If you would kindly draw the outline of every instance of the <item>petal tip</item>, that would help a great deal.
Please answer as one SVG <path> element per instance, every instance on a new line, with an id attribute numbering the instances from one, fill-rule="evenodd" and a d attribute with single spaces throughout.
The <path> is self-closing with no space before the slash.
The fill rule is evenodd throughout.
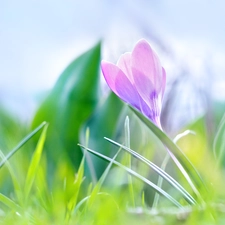
<path id="1" fill-rule="evenodd" d="M 146 46 L 151 47 L 148 41 L 142 38 L 143 39 L 141 39 L 136 43 L 135 47 L 138 46 Z"/>

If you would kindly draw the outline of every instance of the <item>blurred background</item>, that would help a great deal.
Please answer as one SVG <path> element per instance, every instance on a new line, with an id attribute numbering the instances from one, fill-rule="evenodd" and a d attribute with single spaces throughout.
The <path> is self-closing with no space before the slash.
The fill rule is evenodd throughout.
<path id="1" fill-rule="evenodd" d="M 103 137 L 109 138 L 119 143 L 124 143 L 157 165 L 162 165 L 166 154 L 165 147 L 162 143 L 163 136 L 156 137 L 154 129 L 150 129 L 136 117 L 132 111 L 112 93 L 103 99 L 103 94 L 109 90 L 102 77 L 101 92 L 99 96 L 99 60 L 103 59 L 116 63 L 121 54 L 132 50 L 137 41 L 142 38 L 146 39 L 158 55 L 167 74 L 167 85 L 162 107 L 161 121 L 163 129 L 171 139 L 184 130 L 192 130 L 197 135 L 188 135 L 181 139 L 177 144 L 207 182 L 212 193 L 212 198 L 224 200 L 223 172 L 216 174 L 214 168 L 225 167 L 224 146 L 225 118 L 217 134 L 219 122 L 225 111 L 225 23 L 225 1 L 219 0 L 169 0 L 113 0 L 85 0 L 81 1 L 73 0 L 0 0 L 0 153 L 2 158 L 14 149 L 19 150 L 16 156 L 9 160 L 16 176 L 9 175 L 7 166 L 3 167 L 0 178 L 0 192 L 7 196 L 16 196 L 19 191 L 14 188 L 11 176 L 17 178 L 22 187 L 26 186 L 30 165 L 36 165 L 36 161 L 31 159 L 41 132 L 31 138 L 22 148 L 16 147 L 25 136 L 44 121 L 48 121 L 49 125 L 46 140 L 42 139 L 45 143 L 37 174 L 29 209 L 36 209 L 36 201 L 41 203 L 44 195 L 46 202 L 53 202 L 49 211 L 64 214 L 66 200 L 74 198 L 74 175 L 78 170 L 83 157 L 83 151 L 77 143 L 87 146 L 99 153 L 112 158 L 119 148 L 106 141 Z M 84 173 L 79 177 L 86 177 L 79 199 L 86 197 L 90 190 L 90 182 L 95 184 L 105 170 L 108 164 L 97 157 L 87 154 L 84 166 Z M 118 190 L 119 198 L 125 198 L 124 207 L 130 199 L 130 193 L 127 188 L 130 181 L 118 168 L 112 167 L 103 186 Z M 134 188 L 138 200 L 142 206 L 144 196 L 148 205 L 152 205 L 155 192 L 137 181 Z M 132 159 L 132 169 L 156 184 L 159 176 L 136 159 Z M 171 162 L 165 170 L 192 192 L 189 186 Z M 125 153 L 119 155 L 117 161 L 130 166 L 130 160 Z M 164 190 L 180 199 L 176 192 L 166 184 Z M 130 125 L 125 119 L 127 114 L 130 119 Z M 49 200 L 56 195 L 56 201 Z M 38 207 L 37 219 L 41 212 Z M 27 193 L 21 188 L 27 199 Z M 207 191 L 207 200 L 211 197 Z M 110 209 L 105 204 L 103 209 Z M 44 193 L 39 194 L 43 187 Z"/>
<path id="2" fill-rule="evenodd" d="M 71 0 L 60 1 L 46 0 L 22 0 L 18 1 L 12 0 L 0 0 L 0 105 L 7 109 L 23 121 L 29 122 L 32 118 L 34 112 L 47 93 L 53 86 L 60 74 L 69 63 L 80 54 L 87 50 L 102 39 L 102 58 L 115 62 L 124 51 L 131 51 L 135 43 L 141 38 L 146 38 L 158 54 L 167 72 L 167 87 L 163 112 L 164 127 L 175 130 L 180 126 L 187 123 L 208 111 L 214 102 L 223 102 L 225 98 L 225 47 L 224 43 L 225 37 L 225 16 L 224 11 L 225 5 L 224 1 L 200 0 L 196 1 L 162 0 L 155 1 L 149 0 L 136 0 L 132 1 L 124 0 L 105 1 L 101 0 L 85 0 L 81 1 Z M 167 104 L 174 104 L 173 110 L 168 112 Z"/>

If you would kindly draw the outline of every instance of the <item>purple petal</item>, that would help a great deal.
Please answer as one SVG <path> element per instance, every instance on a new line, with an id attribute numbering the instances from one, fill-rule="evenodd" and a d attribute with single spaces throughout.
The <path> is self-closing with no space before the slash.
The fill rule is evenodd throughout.
<path id="1" fill-rule="evenodd" d="M 149 107 L 150 107 L 154 106 L 152 104 L 153 97 L 155 98 L 157 94 L 157 93 L 154 86 L 149 78 L 143 74 L 141 72 L 134 69 L 132 69 L 134 81 L 135 86 L 138 92 L 142 99 L 146 102 Z"/>
<path id="2" fill-rule="evenodd" d="M 131 53 L 126 53 L 122 55 L 121 56 L 118 61 L 117 66 L 121 69 L 131 82 L 132 84 L 134 83 L 132 74 L 131 65 Z"/>
<path id="3" fill-rule="evenodd" d="M 156 107 L 150 108 L 143 99 L 140 99 L 141 108 L 141 112 L 147 117 L 151 120 L 160 128 L 161 128 L 160 117 L 160 111 L 156 102 L 155 106 L 156 104 Z"/>
<path id="4" fill-rule="evenodd" d="M 103 74 L 108 85 L 115 94 L 119 96 L 122 100 L 130 104 L 140 110 L 139 97 L 139 96 L 136 89 L 135 88 L 131 83 L 122 70 L 115 65 L 104 61 L 102 61 L 101 66 Z"/>
<path id="5" fill-rule="evenodd" d="M 161 104 L 165 89 L 166 81 L 166 73 L 159 60 L 158 57 L 145 40 L 140 40 L 136 45 L 132 53 L 126 53 L 122 55 L 118 61 L 117 66 L 113 64 L 103 61 L 101 65 L 102 71 L 106 81 L 109 86 L 112 90 L 116 94 L 124 101 L 130 104 L 136 108 L 155 123 L 155 124 L 161 128 L 160 119 L 161 108 Z"/>
<path id="6" fill-rule="evenodd" d="M 137 71 L 138 71 L 144 75 L 149 79 L 149 83 L 153 84 L 155 88 L 156 92 L 157 90 L 158 92 L 161 87 L 162 77 L 162 67 L 158 58 L 154 51 L 151 48 L 147 41 L 143 40 L 140 40 L 136 45 L 132 53 L 131 61 L 132 67 L 133 68 Z M 133 74 L 134 77 L 137 74 Z"/>
<path id="7" fill-rule="evenodd" d="M 165 90 L 166 84 L 166 73 L 164 68 L 162 66 L 162 93 L 161 98 L 163 98 Z"/>

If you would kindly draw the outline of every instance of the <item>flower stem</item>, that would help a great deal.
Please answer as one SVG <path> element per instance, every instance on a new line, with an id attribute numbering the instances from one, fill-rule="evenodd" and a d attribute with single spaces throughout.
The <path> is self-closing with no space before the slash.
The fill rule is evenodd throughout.
<path id="1" fill-rule="evenodd" d="M 126 117 L 124 126 L 125 130 L 125 146 L 129 148 L 130 148 L 130 133 L 129 118 L 127 115 Z M 132 177 L 131 175 L 128 175 L 128 180 L 129 190 L 132 202 L 133 207 L 135 207 L 135 203 L 134 190 L 133 186 Z M 130 153 L 127 157 L 127 164 L 128 168 L 132 169 L 131 160 L 131 156 Z"/>

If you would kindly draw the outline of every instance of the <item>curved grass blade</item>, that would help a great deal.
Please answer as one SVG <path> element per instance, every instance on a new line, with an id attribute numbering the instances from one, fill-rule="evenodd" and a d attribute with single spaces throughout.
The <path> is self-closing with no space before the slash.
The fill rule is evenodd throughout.
<path id="1" fill-rule="evenodd" d="M 189 134 L 195 134 L 195 132 L 188 130 L 185 131 L 179 134 L 173 139 L 174 143 L 177 143 L 177 141 L 186 136 Z M 166 167 L 170 159 L 170 157 L 168 153 L 167 153 L 161 165 L 161 168 L 164 172 L 166 169 Z M 160 197 L 158 193 L 156 193 L 154 199 L 152 206 L 153 208 L 157 208 L 159 200 L 159 196 Z M 162 187 L 163 181 L 163 177 L 161 176 L 159 176 L 157 184 L 160 187 Z"/>
<path id="2" fill-rule="evenodd" d="M 150 181 L 146 178 L 142 176 L 136 172 L 129 168 L 116 161 L 113 161 L 113 165 L 114 164 L 125 170 L 130 174 L 142 181 L 150 186 L 156 191 L 160 194 L 167 198 L 167 199 L 175 205 L 180 208 L 183 207 L 181 204 L 170 195 L 166 192 L 160 188 L 155 184 Z M 112 160 L 112 159 L 93 150 L 82 145 L 79 145 L 83 148 L 95 155 L 107 161 L 111 162 Z"/>
<path id="3" fill-rule="evenodd" d="M 161 130 L 153 123 L 147 118 L 145 116 L 135 109 L 129 106 L 132 110 L 137 116 L 161 141 L 168 149 L 167 150 L 173 160 L 187 180 L 191 187 L 195 189 L 192 190 L 195 191 L 197 196 L 201 198 L 201 197 L 197 189 L 194 184 L 195 183 L 198 187 L 201 186 L 205 187 L 207 189 L 206 185 L 200 174 L 199 174 L 197 170 L 194 166 L 186 156 L 176 144 Z M 189 176 L 186 171 L 188 171 L 190 175 L 190 178 Z"/>
<path id="4" fill-rule="evenodd" d="M 165 171 L 166 169 L 166 167 L 168 163 L 170 158 L 169 154 L 166 154 L 166 155 L 161 165 L 161 169 Z M 152 208 L 157 208 L 159 200 L 159 196 L 160 197 L 158 193 L 156 193 L 153 201 Z M 163 182 L 163 178 L 160 176 L 159 176 L 157 184 L 157 186 L 162 187 Z"/>
<path id="5" fill-rule="evenodd" d="M 103 184 L 103 183 L 105 180 L 113 164 L 113 163 L 117 157 L 121 150 L 122 149 L 119 149 L 110 162 L 104 172 L 92 191 L 92 193 L 90 194 L 87 206 L 87 208 L 91 206 L 95 198 L 98 194 Z M 78 145 L 82 147 L 79 143 Z M 87 150 L 85 149 L 84 149 L 85 151 Z"/>
<path id="6" fill-rule="evenodd" d="M 81 200 L 80 201 L 76 206 L 75 210 L 74 208 L 74 213 L 77 213 L 80 207 L 91 198 L 91 195 L 89 195 L 87 196 Z M 103 195 L 113 197 L 108 193 L 102 192 L 98 192 L 97 195 Z M 119 207 L 117 202 L 113 199 L 115 204 L 116 205 L 118 210 L 121 208 Z"/>
<path id="7" fill-rule="evenodd" d="M 12 150 L 7 154 L 1 162 L 0 165 L 0 169 L 6 162 L 6 161 L 10 159 L 24 144 L 28 141 L 41 129 L 46 125 L 46 122 L 43 122 L 29 134 Z"/>
<path id="8" fill-rule="evenodd" d="M 19 205 L 18 205 L 13 201 L 4 195 L 0 193 L 0 203 L 1 201 L 4 205 L 8 206 L 8 207 L 16 212 L 19 212 L 20 214 L 21 209 Z"/>
<path id="9" fill-rule="evenodd" d="M 130 147 L 130 130 L 129 117 L 127 116 L 126 115 L 124 127 L 125 133 L 125 147 L 126 145 L 129 149 Z M 133 206 L 134 207 L 135 207 L 135 203 L 134 190 L 132 179 L 132 176 L 130 175 L 128 175 L 129 188 L 131 199 Z M 132 155 L 128 155 L 127 160 L 127 166 L 131 169 L 132 169 L 131 156 Z"/>
<path id="10" fill-rule="evenodd" d="M 159 167 L 144 157 L 133 150 L 114 141 L 110 139 L 106 138 L 105 138 L 106 140 L 115 145 L 122 148 L 124 150 L 138 159 L 153 169 L 156 173 L 162 177 L 175 188 L 181 193 L 188 202 L 192 204 L 196 204 L 196 200 L 181 186 L 178 182 L 163 170 Z"/>
<path id="11" fill-rule="evenodd" d="M 96 168 L 94 167 L 92 159 L 89 154 L 85 154 L 88 152 L 84 152 L 86 162 L 90 172 L 91 179 L 94 185 L 98 182 L 97 181 Z M 90 132 L 89 126 L 88 128 L 87 126 L 85 133 L 85 145 L 88 146 L 89 146 Z"/>
<path id="12" fill-rule="evenodd" d="M 76 173 L 76 178 L 73 185 L 74 190 L 73 194 L 70 199 L 67 203 L 65 218 L 66 225 L 67 223 L 68 225 L 71 218 L 72 213 L 77 203 L 78 199 L 79 192 L 81 191 L 81 186 L 83 182 L 84 178 L 84 167 L 85 155 L 84 155 L 80 164 L 77 174 Z"/>
<path id="13" fill-rule="evenodd" d="M 10 174 L 14 189 L 15 192 L 19 203 L 22 204 L 23 202 L 22 203 L 23 199 L 22 201 L 21 190 L 22 190 L 20 185 L 18 181 L 18 179 L 15 174 L 11 166 L 8 161 L 7 159 L 6 161 L 5 158 L 5 157 L 3 153 L 2 152 L 1 150 L 0 152 L 0 157 L 3 161 L 4 159 L 5 161 L 6 166 Z"/>
<path id="14" fill-rule="evenodd" d="M 178 134 L 178 136 L 177 134 L 173 140 L 173 141 L 176 145 L 177 141 L 178 141 L 182 138 L 190 134 L 195 135 L 197 134 L 193 131 L 191 130 L 185 130 L 184 132 Z"/>
<path id="15" fill-rule="evenodd" d="M 25 199 L 28 197 L 32 186 L 37 172 L 41 157 L 44 145 L 45 142 L 48 125 L 48 123 L 45 123 L 44 128 L 38 141 L 34 154 L 33 154 L 31 162 L 28 169 L 27 176 L 25 182 L 25 194 L 26 198 Z"/>

